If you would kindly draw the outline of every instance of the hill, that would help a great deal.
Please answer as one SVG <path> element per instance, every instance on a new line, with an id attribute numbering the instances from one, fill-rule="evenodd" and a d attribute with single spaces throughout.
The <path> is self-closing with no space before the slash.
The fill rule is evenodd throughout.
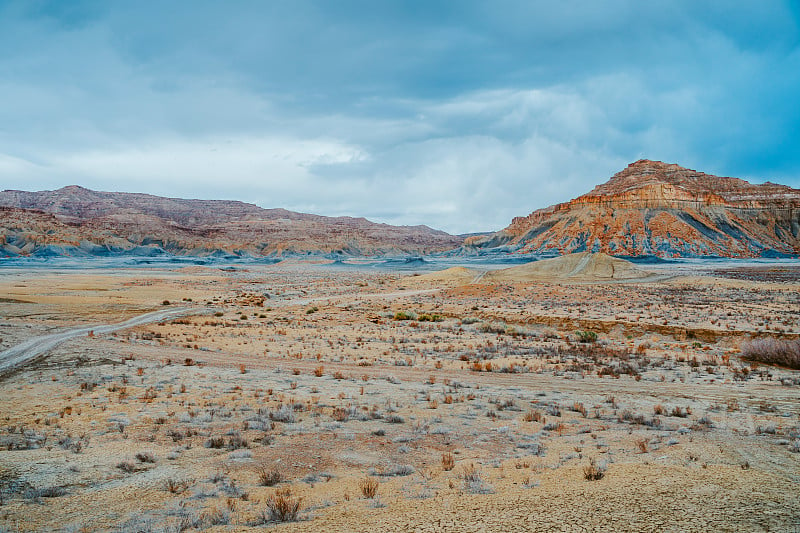
<path id="1" fill-rule="evenodd" d="M 592 191 L 568 202 L 538 210 L 525 217 L 516 217 L 508 227 L 494 234 L 466 239 L 464 252 L 493 249 L 521 253 L 568 253 L 588 251 L 617 255 L 675 257 L 719 256 L 723 257 L 794 256 L 800 254 L 800 190 L 767 182 L 759 186 L 740 179 L 715 176 L 658 161 L 640 160 L 632 164 Z"/>
<path id="2" fill-rule="evenodd" d="M 464 239 L 424 226 L 393 226 L 350 217 L 330 217 L 292 212 L 284 209 L 264 209 L 252 204 L 235 201 L 178 199 L 143 194 L 93 191 L 75 185 L 56 190 L 36 192 L 8 190 L 0 192 L 0 222 L 0 252 L 10 255 L 63 255 L 167 252 L 182 255 L 206 255 L 214 253 L 250 254 L 259 256 L 292 253 L 363 255 L 423 254 L 453 249 L 462 243 Z"/>

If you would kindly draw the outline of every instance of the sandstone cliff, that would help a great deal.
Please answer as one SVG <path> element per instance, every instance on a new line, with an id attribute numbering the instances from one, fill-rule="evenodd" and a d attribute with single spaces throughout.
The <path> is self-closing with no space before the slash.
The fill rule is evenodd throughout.
<path id="1" fill-rule="evenodd" d="M 523 253 L 567 253 L 589 251 L 620 255 L 654 255 L 664 257 L 721 256 L 726 257 L 750 257 L 800 254 L 800 190 L 771 183 L 756 185 L 740 179 L 714 176 L 659 161 L 641 160 L 632 164 L 592 191 L 571 201 L 536 211 L 525 217 L 516 217 L 507 228 L 492 235 L 466 239 L 464 250 L 495 249 Z"/>

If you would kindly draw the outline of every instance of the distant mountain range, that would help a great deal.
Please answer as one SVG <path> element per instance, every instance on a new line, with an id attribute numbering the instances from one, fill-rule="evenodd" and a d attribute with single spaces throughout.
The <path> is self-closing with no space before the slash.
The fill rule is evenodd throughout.
<path id="1" fill-rule="evenodd" d="M 466 239 L 462 250 L 467 253 L 497 252 L 556 254 L 589 251 L 626 256 L 653 255 L 663 257 L 758 257 L 795 256 L 800 254 L 800 190 L 767 182 L 758 186 L 737 178 L 719 177 L 658 161 L 638 160 L 590 192 L 568 202 L 535 211 L 527 216 L 515 218 L 507 228 L 493 234 Z"/>
<path id="2" fill-rule="evenodd" d="M 717 177 L 659 161 L 639 160 L 613 176 L 610 180 L 574 200 L 535 211 L 526 217 L 516 217 L 508 227 L 496 233 L 455 236 L 423 226 L 394 226 L 370 222 L 363 218 L 329 217 L 261 207 L 236 201 L 171 199 L 143 194 L 99 192 L 72 185 L 55 191 L 30 192 L 9 190 L 0 192 L 0 255 L 17 256 L 152 254 L 199 255 L 230 254 L 260 256 L 280 256 L 291 254 L 363 256 L 422 255 L 447 251 L 451 254 L 563 254 L 588 251 L 620 256 L 654 255 L 661 257 L 776 257 L 800 255 L 800 190 L 771 183 L 756 185 L 737 178 Z"/>
<path id="3" fill-rule="evenodd" d="M 9 190 L 0 192 L 0 254 L 45 256 L 52 255 L 101 255 L 122 254 L 151 255 L 165 252 L 178 255 L 232 254 L 257 256 L 295 254 L 383 255 L 424 254 L 448 250 L 460 245 L 464 239 L 424 226 L 396 226 L 374 223 L 363 218 L 331 217 L 298 213 L 282 209 L 263 209 L 255 205 L 236 201 L 174 199 L 142 194 L 92 191 L 78 186 L 71 186 L 53 191 L 32 192 Z"/>

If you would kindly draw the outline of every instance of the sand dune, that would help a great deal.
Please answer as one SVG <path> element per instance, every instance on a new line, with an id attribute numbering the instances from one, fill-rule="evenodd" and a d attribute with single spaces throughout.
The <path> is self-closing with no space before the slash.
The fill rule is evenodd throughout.
<path id="1" fill-rule="evenodd" d="M 489 272 L 483 277 L 483 282 L 512 282 L 546 280 L 565 280 L 588 281 L 619 280 L 636 280 L 652 277 L 652 273 L 638 268 L 630 262 L 601 253 L 584 252 L 567 255 L 551 259 L 541 260 L 510 268 Z"/>

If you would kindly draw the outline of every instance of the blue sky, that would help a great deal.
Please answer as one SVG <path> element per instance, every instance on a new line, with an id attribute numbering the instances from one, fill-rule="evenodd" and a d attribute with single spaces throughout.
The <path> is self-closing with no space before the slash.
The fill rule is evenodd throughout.
<path id="1" fill-rule="evenodd" d="M 153 2 L 0 0 L 0 189 L 43 190 L 76 183 L 93 189 L 144 192 L 168 196 L 230 199 L 327 215 L 351 215 L 394 224 L 425 224 L 455 233 L 501 229 L 514 217 L 580 195 L 638 158 L 659 159 L 715 174 L 800 186 L 800 6 L 799 2 L 609 1 L 323 1 Z"/>

